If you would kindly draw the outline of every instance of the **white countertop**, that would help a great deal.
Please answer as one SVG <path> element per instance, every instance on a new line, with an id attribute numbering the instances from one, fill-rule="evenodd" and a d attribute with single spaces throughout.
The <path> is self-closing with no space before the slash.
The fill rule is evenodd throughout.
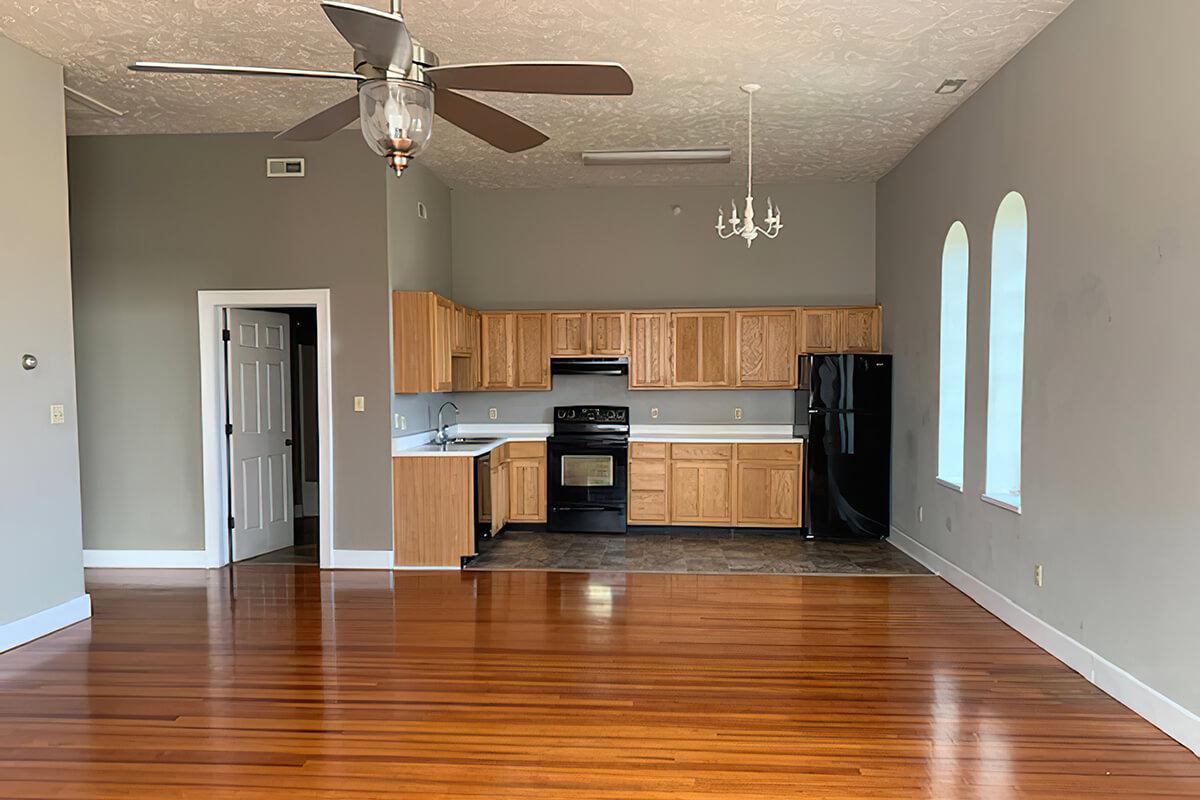
<path id="1" fill-rule="evenodd" d="M 392 456 L 475 457 L 483 455 L 508 442 L 517 441 L 542 441 L 552 433 L 552 426 L 548 424 L 505 425 L 484 423 L 480 424 L 462 424 L 451 427 L 448 432 L 451 437 L 488 438 L 492 440 L 485 443 L 466 443 L 445 448 L 431 443 L 434 436 L 433 431 L 392 439 Z M 791 425 L 635 425 L 631 426 L 630 442 L 725 443 L 802 443 L 805 438 L 794 436 Z"/>

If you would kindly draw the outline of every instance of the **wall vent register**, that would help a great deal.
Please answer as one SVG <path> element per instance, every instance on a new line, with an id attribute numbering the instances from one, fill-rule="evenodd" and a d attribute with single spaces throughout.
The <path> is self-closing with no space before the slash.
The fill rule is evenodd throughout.
<path id="1" fill-rule="evenodd" d="M 267 158 L 266 163 L 266 176 L 270 178 L 283 177 L 305 177 L 305 158 L 294 157 L 296 158 Z"/>

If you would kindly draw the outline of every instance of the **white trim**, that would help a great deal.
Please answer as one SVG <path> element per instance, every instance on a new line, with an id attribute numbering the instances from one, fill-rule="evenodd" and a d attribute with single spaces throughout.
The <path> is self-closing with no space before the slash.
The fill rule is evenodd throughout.
<path id="1" fill-rule="evenodd" d="M 0 625 L 0 653 L 9 650 L 91 617 L 92 613 L 90 595 L 84 594 L 58 605 L 8 623 Z"/>
<path id="2" fill-rule="evenodd" d="M 220 567 L 230 562 L 227 522 L 228 494 L 226 452 L 224 437 L 224 363 L 219 332 L 221 312 L 226 308 L 315 307 L 317 319 L 317 377 L 319 445 L 319 537 L 320 567 L 327 568 L 333 565 L 333 544 L 336 528 L 333 486 L 334 479 L 333 464 L 334 434 L 332 408 L 332 344 L 329 289 L 202 291 L 197 292 L 199 326 L 205 550 L 208 568 Z"/>
<path id="3" fill-rule="evenodd" d="M 461 571 L 462 567 L 452 566 L 447 566 L 397 565 L 392 568 L 396 571 Z"/>
<path id="4" fill-rule="evenodd" d="M 891 543 L 944 579 L 1002 621 L 1078 673 L 1200 757 L 1200 716 L 1188 710 L 1088 648 L 1016 604 L 1005 596 L 895 527 L 891 526 Z"/>
<path id="5" fill-rule="evenodd" d="M 338 569 L 372 569 L 391 570 L 394 558 L 392 550 L 358 550 L 334 549 L 331 567 Z"/>
<path id="6" fill-rule="evenodd" d="M 964 493 L 964 489 L 963 485 L 940 477 L 935 477 L 935 480 L 939 485 L 957 492 L 961 494 Z"/>
<path id="7" fill-rule="evenodd" d="M 209 566 L 208 554 L 203 550 L 108 550 L 86 549 L 83 553 L 83 567 L 90 568 L 204 568 Z"/>
<path id="8" fill-rule="evenodd" d="M 986 503 L 1011 512 L 1018 514 L 1022 513 L 1021 507 L 1013 503 L 1005 498 L 1016 497 L 1013 495 L 1006 495 L 1001 497 L 984 493 L 981 496 L 981 500 Z"/>

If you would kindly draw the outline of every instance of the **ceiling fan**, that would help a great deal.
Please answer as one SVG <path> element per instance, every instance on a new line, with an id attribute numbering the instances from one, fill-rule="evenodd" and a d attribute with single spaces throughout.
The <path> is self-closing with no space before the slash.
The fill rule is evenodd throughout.
<path id="1" fill-rule="evenodd" d="M 366 143 L 400 176 L 412 159 L 425 149 L 432 133 L 433 113 L 497 148 L 512 153 L 534 148 L 549 139 L 544 133 L 497 109 L 453 90 L 458 89 L 484 91 L 576 95 L 630 95 L 634 89 L 631 78 L 621 65 L 613 62 L 553 61 L 505 62 L 440 65 L 437 55 L 413 41 L 401 14 L 400 0 L 391 0 L 389 12 L 333 0 L 319 2 L 330 21 L 354 50 L 354 71 L 346 72 L 287 68 L 138 61 L 128 67 L 133 71 L 287 77 L 356 81 L 357 93 L 276 135 L 279 140 L 316 141 L 328 137 L 360 118 Z"/>

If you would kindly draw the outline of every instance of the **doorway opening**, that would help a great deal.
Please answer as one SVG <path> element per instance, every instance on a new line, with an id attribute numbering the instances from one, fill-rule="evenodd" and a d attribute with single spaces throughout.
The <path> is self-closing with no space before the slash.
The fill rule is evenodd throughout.
<path id="1" fill-rule="evenodd" d="M 316 309 L 311 307 L 226 308 L 224 327 L 227 455 L 229 490 L 229 546 L 233 563 L 313 566 L 319 563 L 319 423 L 317 415 L 317 342 Z"/>
<path id="2" fill-rule="evenodd" d="M 205 550 L 209 567 L 238 563 L 332 566 L 334 525 L 332 459 L 331 342 L 328 290 L 199 291 L 204 490 Z"/>

